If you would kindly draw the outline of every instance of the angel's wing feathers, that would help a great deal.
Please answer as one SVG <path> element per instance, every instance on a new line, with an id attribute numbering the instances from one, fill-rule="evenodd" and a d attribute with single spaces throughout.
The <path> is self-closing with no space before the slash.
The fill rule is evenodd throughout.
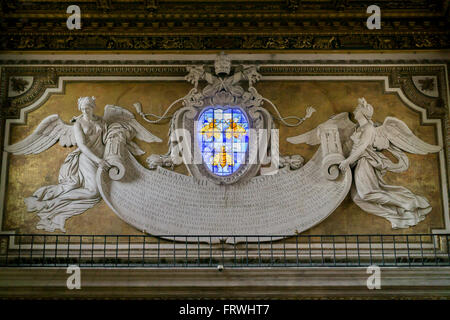
<path id="1" fill-rule="evenodd" d="M 333 124 L 337 126 L 339 131 L 341 141 L 344 142 L 348 140 L 350 136 L 353 132 L 356 126 L 349 118 L 348 112 L 344 112 L 333 116 L 327 121 L 322 124 L 324 125 L 329 124 Z M 301 135 L 287 138 L 287 141 L 294 144 L 306 143 L 310 145 L 316 145 L 320 143 L 320 138 L 318 134 L 318 128 L 314 129 Z"/>
<path id="2" fill-rule="evenodd" d="M 131 124 L 136 131 L 136 138 L 138 139 L 149 143 L 154 142 L 162 142 L 162 139 L 152 134 L 134 119 L 131 122 Z"/>
<path id="3" fill-rule="evenodd" d="M 104 111 L 103 119 L 109 124 L 119 121 L 125 121 L 130 119 L 134 119 L 134 115 L 129 111 L 121 107 L 113 105 L 106 105 Z"/>
<path id="4" fill-rule="evenodd" d="M 132 127 L 135 131 L 135 137 L 138 139 L 149 143 L 154 142 L 161 142 L 162 140 L 156 136 L 151 133 L 140 124 L 138 123 L 133 114 L 129 111 L 121 107 L 117 106 L 110 105 L 106 105 L 105 108 L 103 119 L 109 124 L 116 122 L 120 122 L 125 123 Z"/>
<path id="5" fill-rule="evenodd" d="M 425 154 L 438 152 L 442 149 L 440 146 L 428 144 L 416 136 L 414 134 L 403 121 L 393 117 L 387 117 L 384 122 L 383 125 L 377 128 L 377 135 L 379 139 L 381 137 L 380 141 L 383 141 L 383 138 L 387 139 L 391 143 L 397 147 L 409 153 L 419 154 L 423 155 Z"/>
<path id="6" fill-rule="evenodd" d="M 316 145 L 320 143 L 320 140 L 317 133 L 318 132 L 317 128 L 314 129 L 309 131 L 303 134 L 296 136 L 292 137 L 288 137 L 286 140 L 290 143 L 294 144 L 298 144 L 305 143 L 311 145 Z"/>
<path id="7" fill-rule="evenodd" d="M 33 132 L 33 133 L 21 141 L 17 143 L 5 147 L 5 151 L 15 154 L 37 154 L 53 146 L 58 140 L 61 145 L 65 147 L 70 147 L 76 145 L 76 141 L 74 135 L 73 126 L 65 123 L 57 114 L 49 116 L 43 120 Z"/>
<path id="8" fill-rule="evenodd" d="M 144 151 L 135 143 L 131 141 L 130 140 L 127 144 L 128 149 L 132 154 L 136 156 L 145 154 L 145 151 Z"/>

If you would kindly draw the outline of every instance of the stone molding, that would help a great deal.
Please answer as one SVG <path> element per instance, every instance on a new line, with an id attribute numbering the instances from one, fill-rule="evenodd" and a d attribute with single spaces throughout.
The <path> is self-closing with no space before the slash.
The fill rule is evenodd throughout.
<path id="1" fill-rule="evenodd" d="M 435 299 L 450 298 L 450 267 L 402 268 L 381 268 L 381 290 L 369 290 L 365 284 L 369 276 L 364 268 L 241 268 L 225 269 L 221 272 L 214 268 L 200 269 L 131 269 L 120 268 L 114 269 L 89 268 L 81 269 L 81 290 L 68 290 L 66 286 L 67 277 L 66 268 L 1 268 L 0 273 L 0 298 L 7 299 L 27 298 L 38 299 L 143 299 L 168 299 L 172 298 L 197 299 L 338 299 L 346 298 L 373 299 Z"/>
<path id="2" fill-rule="evenodd" d="M 325 64 L 312 66 L 303 61 L 299 63 L 288 63 L 284 61 L 273 61 L 269 62 L 257 61 L 260 65 L 260 72 L 263 77 L 274 76 L 305 76 L 309 75 L 322 76 L 340 75 L 345 76 L 369 75 L 374 76 L 389 76 L 391 87 L 400 88 L 411 101 L 417 105 L 428 110 L 428 117 L 435 118 L 444 118 L 448 104 L 446 92 L 446 86 L 447 80 L 445 64 L 433 64 L 424 66 L 415 62 L 410 65 L 402 60 L 401 65 L 391 63 L 394 65 L 358 65 L 352 64 L 339 66 L 335 65 L 328 66 Z M 167 76 L 178 77 L 186 75 L 185 65 L 179 65 L 183 62 L 171 61 L 172 65 L 160 65 L 160 61 L 145 61 L 148 65 L 133 65 L 133 61 L 121 62 L 120 65 L 115 65 L 116 61 L 103 61 L 100 65 L 90 66 L 91 62 L 85 66 L 68 66 L 65 61 L 63 67 L 57 60 L 52 67 L 40 66 L 33 61 L 33 66 L 19 66 L 9 65 L 10 61 L 0 61 L 0 65 L 9 64 L 2 67 L 0 83 L 2 89 L 0 98 L 1 116 L 8 118 L 17 118 L 19 114 L 19 109 L 37 100 L 47 88 L 55 88 L 59 77 L 66 76 L 100 75 L 107 76 L 153 76 L 162 77 Z M 412 77 L 418 75 L 433 75 L 438 78 L 439 88 L 439 97 L 435 98 L 424 95 L 413 84 Z M 27 92 L 9 100 L 7 95 L 10 77 L 25 76 L 32 75 L 36 77 L 31 88 Z M 256 61 L 243 61 L 243 63 L 255 63 Z"/>

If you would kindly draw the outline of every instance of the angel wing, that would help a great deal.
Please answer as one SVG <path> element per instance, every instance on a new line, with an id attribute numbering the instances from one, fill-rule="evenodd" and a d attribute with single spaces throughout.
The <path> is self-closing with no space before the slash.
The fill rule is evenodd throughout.
<path id="1" fill-rule="evenodd" d="M 131 133 L 131 139 L 135 138 L 149 143 L 154 142 L 163 142 L 160 138 L 156 136 L 151 133 L 140 124 L 138 123 L 133 114 L 129 111 L 121 107 L 112 105 L 106 105 L 105 107 L 103 119 L 109 125 L 115 123 L 119 123 L 128 129 Z M 145 153 L 137 144 L 131 141 L 127 141 L 127 145 L 130 151 L 135 155 L 141 155 Z"/>
<path id="2" fill-rule="evenodd" d="M 12 145 L 5 146 L 5 151 L 18 155 L 37 154 L 48 149 L 58 141 L 62 146 L 67 147 L 75 146 L 76 142 L 73 130 L 73 126 L 65 123 L 57 114 L 49 116 L 43 120 L 33 132 L 33 133 L 21 141 Z"/>
<path id="3" fill-rule="evenodd" d="M 330 124 L 335 124 L 338 128 L 339 134 L 343 149 L 344 155 L 348 155 L 352 147 L 351 140 L 349 139 L 354 130 L 355 130 L 356 124 L 352 122 L 349 118 L 349 112 L 345 112 L 332 116 L 330 119 L 323 123 L 323 125 Z M 320 126 L 303 134 L 293 137 L 286 138 L 289 143 L 296 144 L 305 143 L 311 145 L 316 145 L 321 143 L 319 135 Z"/>
<path id="4" fill-rule="evenodd" d="M 156 136 L 151 133 L 140 124 L 138 123 L 133 114 L 129 111 L 121 107 L 112 105 L 106 105 L 105 107 L 103 119 L 105 120 L 107 124 L 116 123 L 123 123 L 128 125 L 134 129 L 135 133 L 135 137 L 138 139 L 149 143 L 154 142 L 163 142 L 160 138 Z"/>
<path id="5" fill-rule="evenodd" d="M 289 143 L 294 144 L 300 144 L 305 143 L 309 145 L 316 145 L 320 143 L 320 140 L 318 134 L 318 129 L 316 128 L 314 129 L 309 131 L 303 134 L 297 136 L 291 137 L 289 137 L 286 139 Z"/>
<path id="6" fill-rule="evenodd" d="M 376 128 L 376 136 L 374 142 L 374 146 L 379 150 L 387 149 L 390 143 L 404 151 L 409 153 L 425 155 L 425 154 L 438 152 L 442 149 L 440 146 L 428 144 L 414 135 L 414 134 L 403 121 L 393 117 L 387 117 L 382 125 Z"/>

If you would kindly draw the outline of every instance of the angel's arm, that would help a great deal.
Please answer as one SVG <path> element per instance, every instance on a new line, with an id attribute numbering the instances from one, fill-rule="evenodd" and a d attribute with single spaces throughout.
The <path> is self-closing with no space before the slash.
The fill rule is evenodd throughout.
<path id="1" fill-rule="evenodd" d="M 76 122 L 74 126 L 74 134 L 77 144 L 79 148 L 82 152 L 84 154 L 95 163 L 99 164 L 103 161 L 99 157 L 94 154 L 86 145 L 85 140 L 85 136 L 79 122 Z"/>
<path id="2" fill-rule="evenodd" d="M 370 125 L 364 129 L 361 135 L 360 141 L 359 145 L 355 148 L 353 149 L 351 153 L 347 159 L 343 160 L 346 164 L 351 164 L 358 160 L 365 151 L 368 146 L 373 143 L 373 139 L 375 134 L 375 128 L 371 125 Z"/>

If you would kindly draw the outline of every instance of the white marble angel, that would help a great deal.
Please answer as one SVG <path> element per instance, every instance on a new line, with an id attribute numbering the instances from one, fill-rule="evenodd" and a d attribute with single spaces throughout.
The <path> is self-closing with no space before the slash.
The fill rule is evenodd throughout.
<path id="1" fill-rule="evenodd" d="M 65 221 L 72 216 L 80 214 L 92 207 L 101 200 L 96 180 L 97 168 L 108 169 L 112 166 L 104 159 L 105 145 L 108 139 L 114 139 L 118 136 L 122 139 L 131 153 L 136 154 L 145 153 L 138 146 L 131 141 L 134 137 L 147 142 L 160 142 L 161 140 L 149 132 L 136 121 L 132 113 L 121 107 L 106 105 L 103 118 L 94 114 L 95 102 L 95 97 L 80 97 L 78 101 L 78 108 L 82 114 L 72 119 L 73 124 L 67 124 L 56 114 L 49 116 L 42 121 L 30 136 L 15 144 L 6 147 L 5 150 L 14 154 L 37 154 L 43 152 L 58 142 L 65 147 L 77 146 L 78 148 L 70 153 L 66 158 L 59 172 L 58 184 L 39 188 L 32 196 L 25 199 L 28 211 L 32 212 L 36 211 L 41 219 L 35 228 L 52 232 L 58 229 L 65 232 Z"/>
<path id="2" fill-rule="evenodd" d="M 346 171 L 349 167 L 354 167 L 354 182 L 351 193 L 352 199 L 359 207 L 365 211 L 385 218 L 391 222 L 393 228 L 406 228 L 415 225 L 425 219 L 425 215 L 430 212 L 432 208 L 426 198 L 413 193 L 405 187 L 390 185 L 384 181 L 383 176 L 387 171 L 396 172 L 402 172 L 409 168 L 408 156 L 402 151 L 423 155 L 440 151 L 441 147 L 429 144 L 416 137 L 403 121 L 393 117 L 387 117 L 382 125 L 377 126 L 372 122 L 373 108 L 364 98 L 359 98 L 354 114 L 357 124 L 353 133 L 350 137 L 352 144 L 351 151 L 348 157 L 340 163 L 339 168 Z M 381 150 L 387 150 L 397 159 L 397 163 L 393 162 L 383 154 Z"/>

